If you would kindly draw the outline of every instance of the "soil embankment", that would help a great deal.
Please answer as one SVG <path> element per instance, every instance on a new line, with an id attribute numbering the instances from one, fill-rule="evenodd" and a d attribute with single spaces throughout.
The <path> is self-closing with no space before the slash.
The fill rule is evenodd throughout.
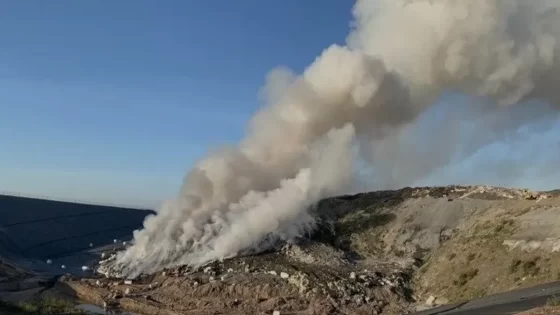
<path id="1" fill-rule="evenodd" d="M 49 291 L 141 314 L 271 314 L 274 310 L 286 314 L 404 314 L 444 304 L 462 303 L 471 299 L 554 281 L 560 278 L 560 198 L 554 193 L 480 186 L 449 186 L 447 187 L 409 188 L 393 191 L 382 191 L 332 198 L 322 201 L 315 210 L 322 223 L 321 228 L 311 237 L 280 245 L 276 250 L 258 255 L 234 258 L 196 269 L 177 267 L 129 281 L 99 275 L 86 277 L 66 276 L 54 283 Z M 520 302 L 518 311 L 523 311 L 528 306 Z M 111 270 L 107 261 L 105 270 Z"/>

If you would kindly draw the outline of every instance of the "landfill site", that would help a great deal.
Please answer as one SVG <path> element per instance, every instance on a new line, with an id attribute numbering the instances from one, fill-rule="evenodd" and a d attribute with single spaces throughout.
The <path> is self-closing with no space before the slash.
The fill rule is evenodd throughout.
<path id="1" fill-rule="evenodd" d="M 211 9 L 165 7 L 172 21 L 165 16 L 135 34 L 140 18 L 136 15 L 93 21 L 87 30 L 107 25 L 105 21 L 127 21 L 125 38 L 144 44 L 113 58 L 114 40 L 91 54 L 126 62 L 160 47 L 143 39 L 151 34 L 171 43 L 154 61 L 152 70 L 143 69 L 151 62 L 132 64 L 113 91 L 128 91 L 129 86 L 150 79 L 138 92 L 149 92 L 150 98 L 135 93 L 127 105 L 111 91 L 111 65 L 90 71 L 114 105 L 95 95 L 69 98 L 62 88 L 51 88 L 70 104 L 60 106 L 60 114 L 90 98 L 88 109 L 106 108 L 107 113 L 62 121 L 55 109 L 42 116 L 29 109 L 33 117 L 53 118 L 53 131 L 71 122 L 72 142 L 59 142 L 73 154 L 63 154 L 87 174 L 98 174 L 73 145 L 82 144 L 89 160 L 99 162 L 106 180 L 93 186 L 86 180 L 69 179 L 74 171 L 64 170 L 57 190 L 45 179 L 41 191 L 52 190 L 66 197 L 81 189 L 87 199 L 97 195 L 87 187 L 103 187 L 109 200 L 123 200 L 125 190 L 134 205 L 145 197 L 162 204 L 152 211 L 0 195 L 0 315 L 57 314 L 210 315 L 459 314 L 518 315 L 560 314 L 560 209 L 558 136 L 560 127 L 560 0 L 355 0 L 344 14 L 345 28 L 332 38 L 321 30 L 307 31 L 289 20 L 298 15 L 305 21 L 320 17 L 327 26 L 335 16 L 323 16 L 323 6 L 294 0 L 292 12 L 282 14 L 250 4 L 229 22 Z M 195 27 L 176 30 L 186 11 L 210 24 L 197 27 L 218 32 L 184 44 L 186 51 L 201 49 L 194 56 L 168 61 L 168 57 Z M 34 173 L 42 157 L 64 165 L 50 156 L 48 143 L 36 143 L 37 161 L 22 152 L 7 168 L 25 159 L 34 162 L 13 174 L 22 192 L 38 186 Z M 153 175 L 183 172 L 182 160 L 190 161 L 181 185 L 171 199 Z M 134 11 L 124 5 L 121 14 L 153 14 L 154 9 L 136 1 Z M 297 62 L 289 60 L 314 38 L 320 50 L 301 55 Z M 20 89 L 22 100 L 34 95 L 40 84 Z M 278 37 L 275 32 L 285 31 L 286 42 L 271 49 Z M 262 32 L 252 38 L 266 42 L 252 43 L 247 30 Z M 128 169 L 129 164 L 150 165 L 149 169 Z M 97 91 L 85 80 L 80 90 Z M 216 5 L 220 14 L 230 14 L 231 9 Z M 87 147 L 90 134 L 100 147 Z M 176 88 L 178 95 L 169 96 L 167 86 Z M 145 70 L 145 78 L 136 77 L 138 67 Z M 110 149 L 120 149 L 122 157 L 114 157 Z M 122 174 L 135 175 L 121 185 Z M 74 17 L 56 32 L 81 19 Z M 46 47 L 41 36 L 36 52 Z M 134 121 L 139 128 L 134 132 L 127 127 Z M 134 159 L 150 155 L 151 163 Z M 132 142 L 141 151 L 128 150 Z M 246 26 L 254 18 L 262 23 Z M 143 112 L 149 120 L 136 120 Z M 296 42 L 295 35 L 309 36 Z M 65 77 L 73 85 L 74 75 Z M 160 33 L 156 26 L 169 27 Z M 289 66 L 268 67 L 286 62 Z"/>
<path id="2" fill-rule="evenodd" d="M 9 205 L 21 211 L 10 211 L 9 221 L 2 221 L 2 264 L 0 285 L 2 301 L 14 302 L 53 297 L 70 301 L 76 305 L 95 306 L 104 312 L 118 311 L 144 315 L 163 314 L 462 314 L 553 314 L 553 301 L 560 289 L 555 283 L 560 277 L 560 224 L 557 214 L 560 209 L 560 194 L 480 186 L 451 186 L 427 188 L 408 188 L 323 199 L 315 210 L 321 218 L 321 226 L 312 234 L 276 246 L 265 252 L 216 261 L 199 267 L 179 266 L 129 279 L 112 275 L 110 266 L 116 254 L 129 246 L 133 230 L 140 227 L 144 216 L 153 214 L 142 210 L 111 208 L 5 196 L 0 197 L 2 211 Z M 498 310 L 485 313 L 485 309 Z"/>

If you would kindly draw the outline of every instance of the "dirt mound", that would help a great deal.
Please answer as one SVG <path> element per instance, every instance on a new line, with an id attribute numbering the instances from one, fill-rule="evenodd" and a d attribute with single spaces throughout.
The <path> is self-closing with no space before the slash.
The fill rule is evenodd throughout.
<path id="1" fill-rule="evenodd" d="M 197 269 L 184 266 L 140 277 L 131 281 L 99 275 L 88 279 L 79 279 L 68 276 L 60 280 L 58 285 L 69 287 L 79 298 L 96 304 L 117 307 L 143 314 L 270 314 L 275 311 L 287 314 L 404 314 L 423 308 L 449 303 L 555 280 L 560 277 L 560 199 L 551 192 L 545 193 L 484 186 L 450 186 L 440 187 L 407 188 L 394 191 L 382 191 L 331 198 L 321 201 L 313 210 L 321 222 L 313 235 L 282 244 L 270 252 L 216 262 Z M 101 271 L 111 270 L 109 260 L 104 262 Z"/>
<path id="2" fill-rule="evenodd" d="M 278 251 L 247 257 L 241 257 L 218 262 L 196 269 L 182 267 L 164 271 L 160 274 L 141 277 L 128 284 L 119 279 L 93 279 L 85 282 L 70 280 L 66 281 L 81 292 L 99 291 L 105 303 L 114 304 L 119 297 L 135 300 L 139 311 L 145 314 L 152 314 L 150 308 L 157 305 L 173 305 L 171 311 L 193 314 L 211 314 L 218 311 L 230 314 L 269 314 L 275 310 L 290 314 L 337 314 L 341 311 L 354 314 L 377 314 L 390 309 L 404 311 L 402 305 L 409 305 L 412 301 L 410 285 L 412 271 L 399 265 L 384 263 L 365 263 L 352 260 L 345 252 L 314 241 L 301 239 L 285 245 Z"/>

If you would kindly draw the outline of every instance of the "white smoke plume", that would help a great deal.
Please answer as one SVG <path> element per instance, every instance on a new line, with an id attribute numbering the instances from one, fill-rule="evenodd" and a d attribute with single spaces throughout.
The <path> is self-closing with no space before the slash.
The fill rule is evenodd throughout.
<path id="1" fill-rule="evenodd" d="M 557 87 L 560 77 L 560 2 L 553 0 L 357 0 L 353 10 L 355 21 L 346 46 L 330 45 L 300 76 L 282 67 L 271 72 L 264 87 L 265 105 L 251 120 L 246 136 L 237 147 L 224 149 L 201 160 L 187 176 L 179 197 L 163 206 L 156 215 L 146 219 L 143 229 L 135 232 L 133 246 L 118 256 L 116 267 L 124 275 L 132 277 L 166 267 L 183 264 L 198 265 L 247 252 L 265 249 L 277 240 L 289 240 L 314 228 L 315 220 L 308 211 L 319 199 L 349 191 L 356 182 L 356 161 L 365 162 L 376 170 L 377 181 L 386 182 L 385 186 L 408 184 L 427 176 L 459 155 L 468 156 L 487 144 L 505 137 L 519 126 L 540 121 L 559 107 L 560 95 Z M 440 126 L 442 132 L 430 132 L 425 136 L 410 131 L 423 113 L 446 91 L 459 91 L 483 100 L 471 108 L 457 107 L 457 111 L 450 110 Z M 474 140 L 465 146 L 455 145 L 461 138 L 461 125 L 471 121 L 477 128 Z M 526 108 L 530 115 L 514 115 L 514 108 Z M 541 100 L 553 105 L 534 105 L 529 99 Z M 504 116 L 502 120 L 484 118 Z"/>

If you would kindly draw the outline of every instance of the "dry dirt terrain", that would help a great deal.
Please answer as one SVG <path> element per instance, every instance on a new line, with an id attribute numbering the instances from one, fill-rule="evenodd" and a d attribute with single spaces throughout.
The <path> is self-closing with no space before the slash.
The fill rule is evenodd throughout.
<path id="1" fill-rule="evenodd" d="M 217 262 L 195 270 L 185 267 L 178 267 L 129 281 L 98 275 L 86 279 L 64 276 L 42 293 L 72 298 L 143 314 L 273 314 L 273 310 L 285 314 L 405 314 L 439 305 L 464 301 L 474 298 L 560 279 L 560 200 L 558 192 L 537 192 L 481 186 L 449 186 L 432 188 L 407 188 L 395 191 L 382 191 L 332 198 L 323 201 L 314 210 L 321 221 L 321 228 L 313 235 L 293 241 L 267 253 Z M 524 314 L 546 314 L 555 311 L 550 307 Z M 112 261 L 104 261 L 99 270 L 104 271 Z"/>

